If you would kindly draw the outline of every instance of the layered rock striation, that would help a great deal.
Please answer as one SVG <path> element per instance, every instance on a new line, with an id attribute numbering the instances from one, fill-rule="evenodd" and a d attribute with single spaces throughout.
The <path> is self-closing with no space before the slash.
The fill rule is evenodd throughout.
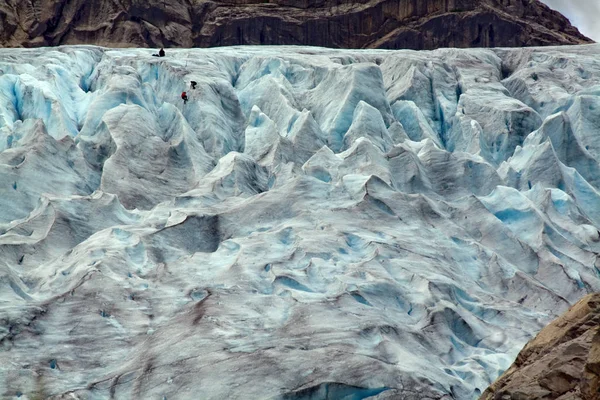
<path id="1" fill-rule="evenodd" d="M 589 39 L 578 32 L 565 17 L 536 0 L 357 0 L 353 1 L 335 0 L 211 0 L 144 0 L 33 0 L 29 2 L 8 0 L 0 4 L 0 45 L 11 47 L 53 46 L 67 44 L 92 44 L 113 47 L 204 47 L 239 45 L 307 45 L 340 48 L 387 48 L 432 49 L 442 47 L 515 47 L 590 43 Z"/>

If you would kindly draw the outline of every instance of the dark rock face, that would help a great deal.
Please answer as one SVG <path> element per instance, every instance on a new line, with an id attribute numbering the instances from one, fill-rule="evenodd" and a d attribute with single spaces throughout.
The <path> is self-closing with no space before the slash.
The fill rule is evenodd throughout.
<path id="1" fill-rule="evenodd" d="M 569 23 L 566 18 L 536 0 L 246 0 L 33 0 L 25 2 L 18 0 L 4 0 L 0 5 L 0 45 L 19 47 L 51 46 L 66 44 L 92 44 L 115 47 L 205 47 L 235 45 L 310 45 L 345 48 L 391 48 L 432 49 L 440 47 L 505 47 L 579 44 L 592 42 Z"/>
<path id="2" fill-rule="evenodd" d="M 504 375 L 485 391 L 480 400 L 558 399 L 563 400 L 596 400 L 600 398 L 600 294 L 594 294 L 584 298 L 567 312 L 542 330 L 532 341 L 528 343 L 518 356 L 515 362 Z"/>

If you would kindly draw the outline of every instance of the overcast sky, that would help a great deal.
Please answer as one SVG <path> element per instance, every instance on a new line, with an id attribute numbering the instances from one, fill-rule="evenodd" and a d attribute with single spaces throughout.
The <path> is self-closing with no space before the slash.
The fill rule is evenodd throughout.
<path id="1" fill-rule="evenodd" d="M 577 27 L 583 34 L 600 43 L 600 0 L 541 0 L 552 8 L 559 11 L 570 19 L 571 23 Z"/>

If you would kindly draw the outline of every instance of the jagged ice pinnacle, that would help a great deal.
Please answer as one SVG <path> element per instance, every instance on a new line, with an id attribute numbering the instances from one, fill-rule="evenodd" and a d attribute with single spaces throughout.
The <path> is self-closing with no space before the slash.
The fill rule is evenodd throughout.
<path id="1" fill-rule="evenodd" d="M 526 49 L 407 51 L 359 51 L 293 47 L 247 47 L 167 51 L 166 58 L 151 57 L 152 50 L 112 50 L 86 46 L 28 50 L 0 49 L 0 394 L 3 398 L 110 399 L 366 399 L 474 399 L 509 366 L 520 349 L 542 326 L 588 292 L 600 291 L 600 46 Z M 179 93 L 188 91 L 189 101 L 184 105 Z"/>

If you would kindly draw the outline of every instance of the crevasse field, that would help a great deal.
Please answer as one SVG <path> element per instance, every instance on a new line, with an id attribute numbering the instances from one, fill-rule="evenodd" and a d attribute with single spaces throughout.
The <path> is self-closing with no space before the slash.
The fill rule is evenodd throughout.
<path id="1" fill-rule="evenodd" d="M 1 398 L 108 399 L 474 399 L 510 364 L 521 348 L 540 328 L 588 292 L 600 290 L 600 45 L 577 47 L 526 49 L 407 51 L 355 51 L 292 47 L 245 47 L 199 50 L 168 50 L 165 58 L 151 57 L 153 50 L 112 50 L 87 46 L 29 50 L 0 49 L 0 394 Z M 179 96 L 184 89 L 191 99 L 185 106 Z M 189 90 L 190 80 L 198 81 L 197 90 Z"/>

